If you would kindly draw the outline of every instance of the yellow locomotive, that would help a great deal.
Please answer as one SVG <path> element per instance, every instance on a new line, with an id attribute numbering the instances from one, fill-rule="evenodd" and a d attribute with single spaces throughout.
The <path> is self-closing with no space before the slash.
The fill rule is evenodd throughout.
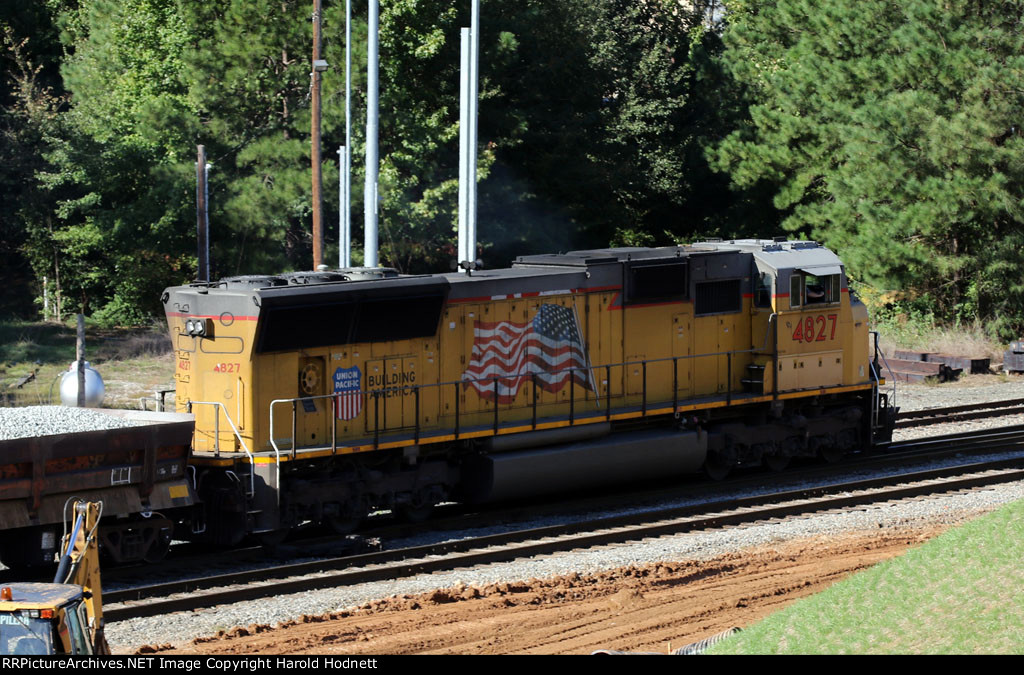
<path id="1" fill-rule="evenodd" d="M 416 519 L 444 499 L 489 500 L 702 470 L 721 478 L 734 466 L 763 464 L 781 470 L 793 457 L 819 455 L 830 461 L 890 437 L 895 411 L 879 388 L 865 307 L 849 292 L 840 258 L 812 241 L 735 240 L 662 248 L 619 248 L 519 257 L 510 268 L 458 274 L 407 276 L 382 268 L 239 277 L 168 289 L 162 297 L 176 354 L 177 407 L 196 416 L 191 467 L 205 515 L 192 523 L 198 537 L 229 544 L 249 533 L 273 536 L 305 521 L 321 521 L 347 531 L 373 508 L 392 508 Z"/>

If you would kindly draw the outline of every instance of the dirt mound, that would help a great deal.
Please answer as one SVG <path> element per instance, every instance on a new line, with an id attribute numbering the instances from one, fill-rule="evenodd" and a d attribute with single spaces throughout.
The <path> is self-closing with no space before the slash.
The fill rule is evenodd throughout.
<path id="1" fill-rule="evenodd" d="M 940 530 L 900 530 L 791 542 L 731 554 L 709 561 L 691 561 L 622 568 L 588 576 L 577 574 L 519 582 L 445 588 L 423 594 L 394 596 L 370 602 L 351 610 L 320 616 L 306 616 L 280 625 L 240 627 L 178 645 L 146 646 L 137 653 L 314 654 L 404 654 L 427 653 L 454 654 L 497 653 L 586 654 L 599 649 L 663 653 L 736 626 L 746 627 L 796 599 L 815 593 L 849 574 L 896 555 L 936 534 Z"/>

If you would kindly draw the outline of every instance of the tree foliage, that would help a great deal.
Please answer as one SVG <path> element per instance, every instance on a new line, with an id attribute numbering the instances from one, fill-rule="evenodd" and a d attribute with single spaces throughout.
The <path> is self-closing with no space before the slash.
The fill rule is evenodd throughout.
<path id="1" fill-rule="evenodd" d="M 730 0 L 724 18 L 702 0 L 487 0 L 482 3 L 477 236 L 487 265 L 504 265 L 515 255 L 575 248 L 670 243 L 706 236 L 773 236 L 780 226 L 838 248 L 856 277 L 882 288 L 900 289 L 951 320 L 981 317 L 1006 334 L 1023 328 L 1024 285 L 1017 274 L 1024 240 L 1021 208 L 1022 6 L 1015 2 L 841 0 Z M 4 44 L 0 101 L 0 224 L 7 282 L 37 296 L 41 277 L 58 277 L 63 296 L 108 322 L 134 322 L 157 310 L 160 286 L 188 281 L 195 270 L 195 145 L 205 145 L 210 160 L 210 216 L 214 275 L 308 269 L 311 260 L 310 69 L 312 2 L 300 0 L 47 0 L 6 6 L 0 15 Z M 459 29 L 469 24 L 469 1 L 393 0 L 381 6 L 379 224 L 382 263 L 413 273 L 445 271 L 455 256 L 459 130 Z M 328 262 L 337 256 L 338 148 L 344 141 L 344 3 L 324 0 L 323 56 L 331 65 L 323 80 L 323 193 Z M 364 166 L 366 3 L 353 2 L 353 258 L 359 262 Z M 0 311 L 29 311 L 25 303 L 6 302 Z"/>
<path id="2" fill-rule="evenodd" d="M 717 149 L 718 164 L 741 187 L 767 182 L 775 185 L 774 206 L 786 214 L 785 228 L 817 238 L 838 249 L 856 276 L 879 287 L 901 290 L 935 308 L 948 319 L 982 317 L 1007 337 L 1020 330 L 1024 289 L 1018 269 L 1023 244 L 1021 111 L 1024 100 L 1024 35 L 1020 29 L 1024 6 L 1016 2 L 886 0 L 840 1 L 776 0 L 738 7 L 726 36 L 726 60 L 737 79 L 757 92 L 758 103 L 750 108 L 751 125 L 730 135 Z"/>

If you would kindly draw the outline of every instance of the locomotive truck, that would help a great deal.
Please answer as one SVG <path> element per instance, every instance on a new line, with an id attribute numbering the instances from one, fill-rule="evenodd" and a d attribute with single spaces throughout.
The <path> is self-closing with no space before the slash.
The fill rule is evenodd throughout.
<path id="1" fill-rule="evenodd" d="M 229 546 L 249 534 L 272 540 L 303 522 L 321 522 L 347 533 L 371 510 L 387 507 L 416 521 L 445 499 L 480 502 L 700 471 L 719 479 L 736 467 L 763 465 L 780 471 L 795 457 L 820 457 L 829 462 L 890 438 L 895 412 L 879 374 L 865 307 L 849 289 L 842 262 L 833 252 L 811 241 L 732 240 L 659 248 L 616 248 L 519 257 L 510 268 L 429 275 L 403 275 L 383 267 L 239 277 L 169 288 L 162 296 L 177 362 L 175 376 L 178 411 L 195 415 L 190 477 L 198 502 L 191 524 L 194 538 Z"/>

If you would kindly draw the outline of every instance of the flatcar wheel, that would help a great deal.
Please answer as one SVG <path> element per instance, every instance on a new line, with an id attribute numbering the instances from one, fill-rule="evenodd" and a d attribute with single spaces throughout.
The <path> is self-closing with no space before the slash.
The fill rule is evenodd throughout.
<path id="1" fill-rule="evenodd" d="M 704 472 L 710 479 L 718 481 L 727 477 L 731 471 L 734 463 L 723 458 L 717 453 L 709 453 L 704 464 Z"/>
<path id="2" fill-rule="evenodd" d="M 162 561 L 166 556 L 169 550 L 172 539 L 173 528 L 160 528 L 155 538 L 142 559 L 147 563 L 154 564 Z"/>
<path id="3" fill-rule="evenodd" d="M 782 471 L 787 468 L 791 461 L 791 457 L 783 455 L 773 454 L 775 455 L 767 455 L 763 456 L 763 462 L 771 471 L 778 472 Z"/>

